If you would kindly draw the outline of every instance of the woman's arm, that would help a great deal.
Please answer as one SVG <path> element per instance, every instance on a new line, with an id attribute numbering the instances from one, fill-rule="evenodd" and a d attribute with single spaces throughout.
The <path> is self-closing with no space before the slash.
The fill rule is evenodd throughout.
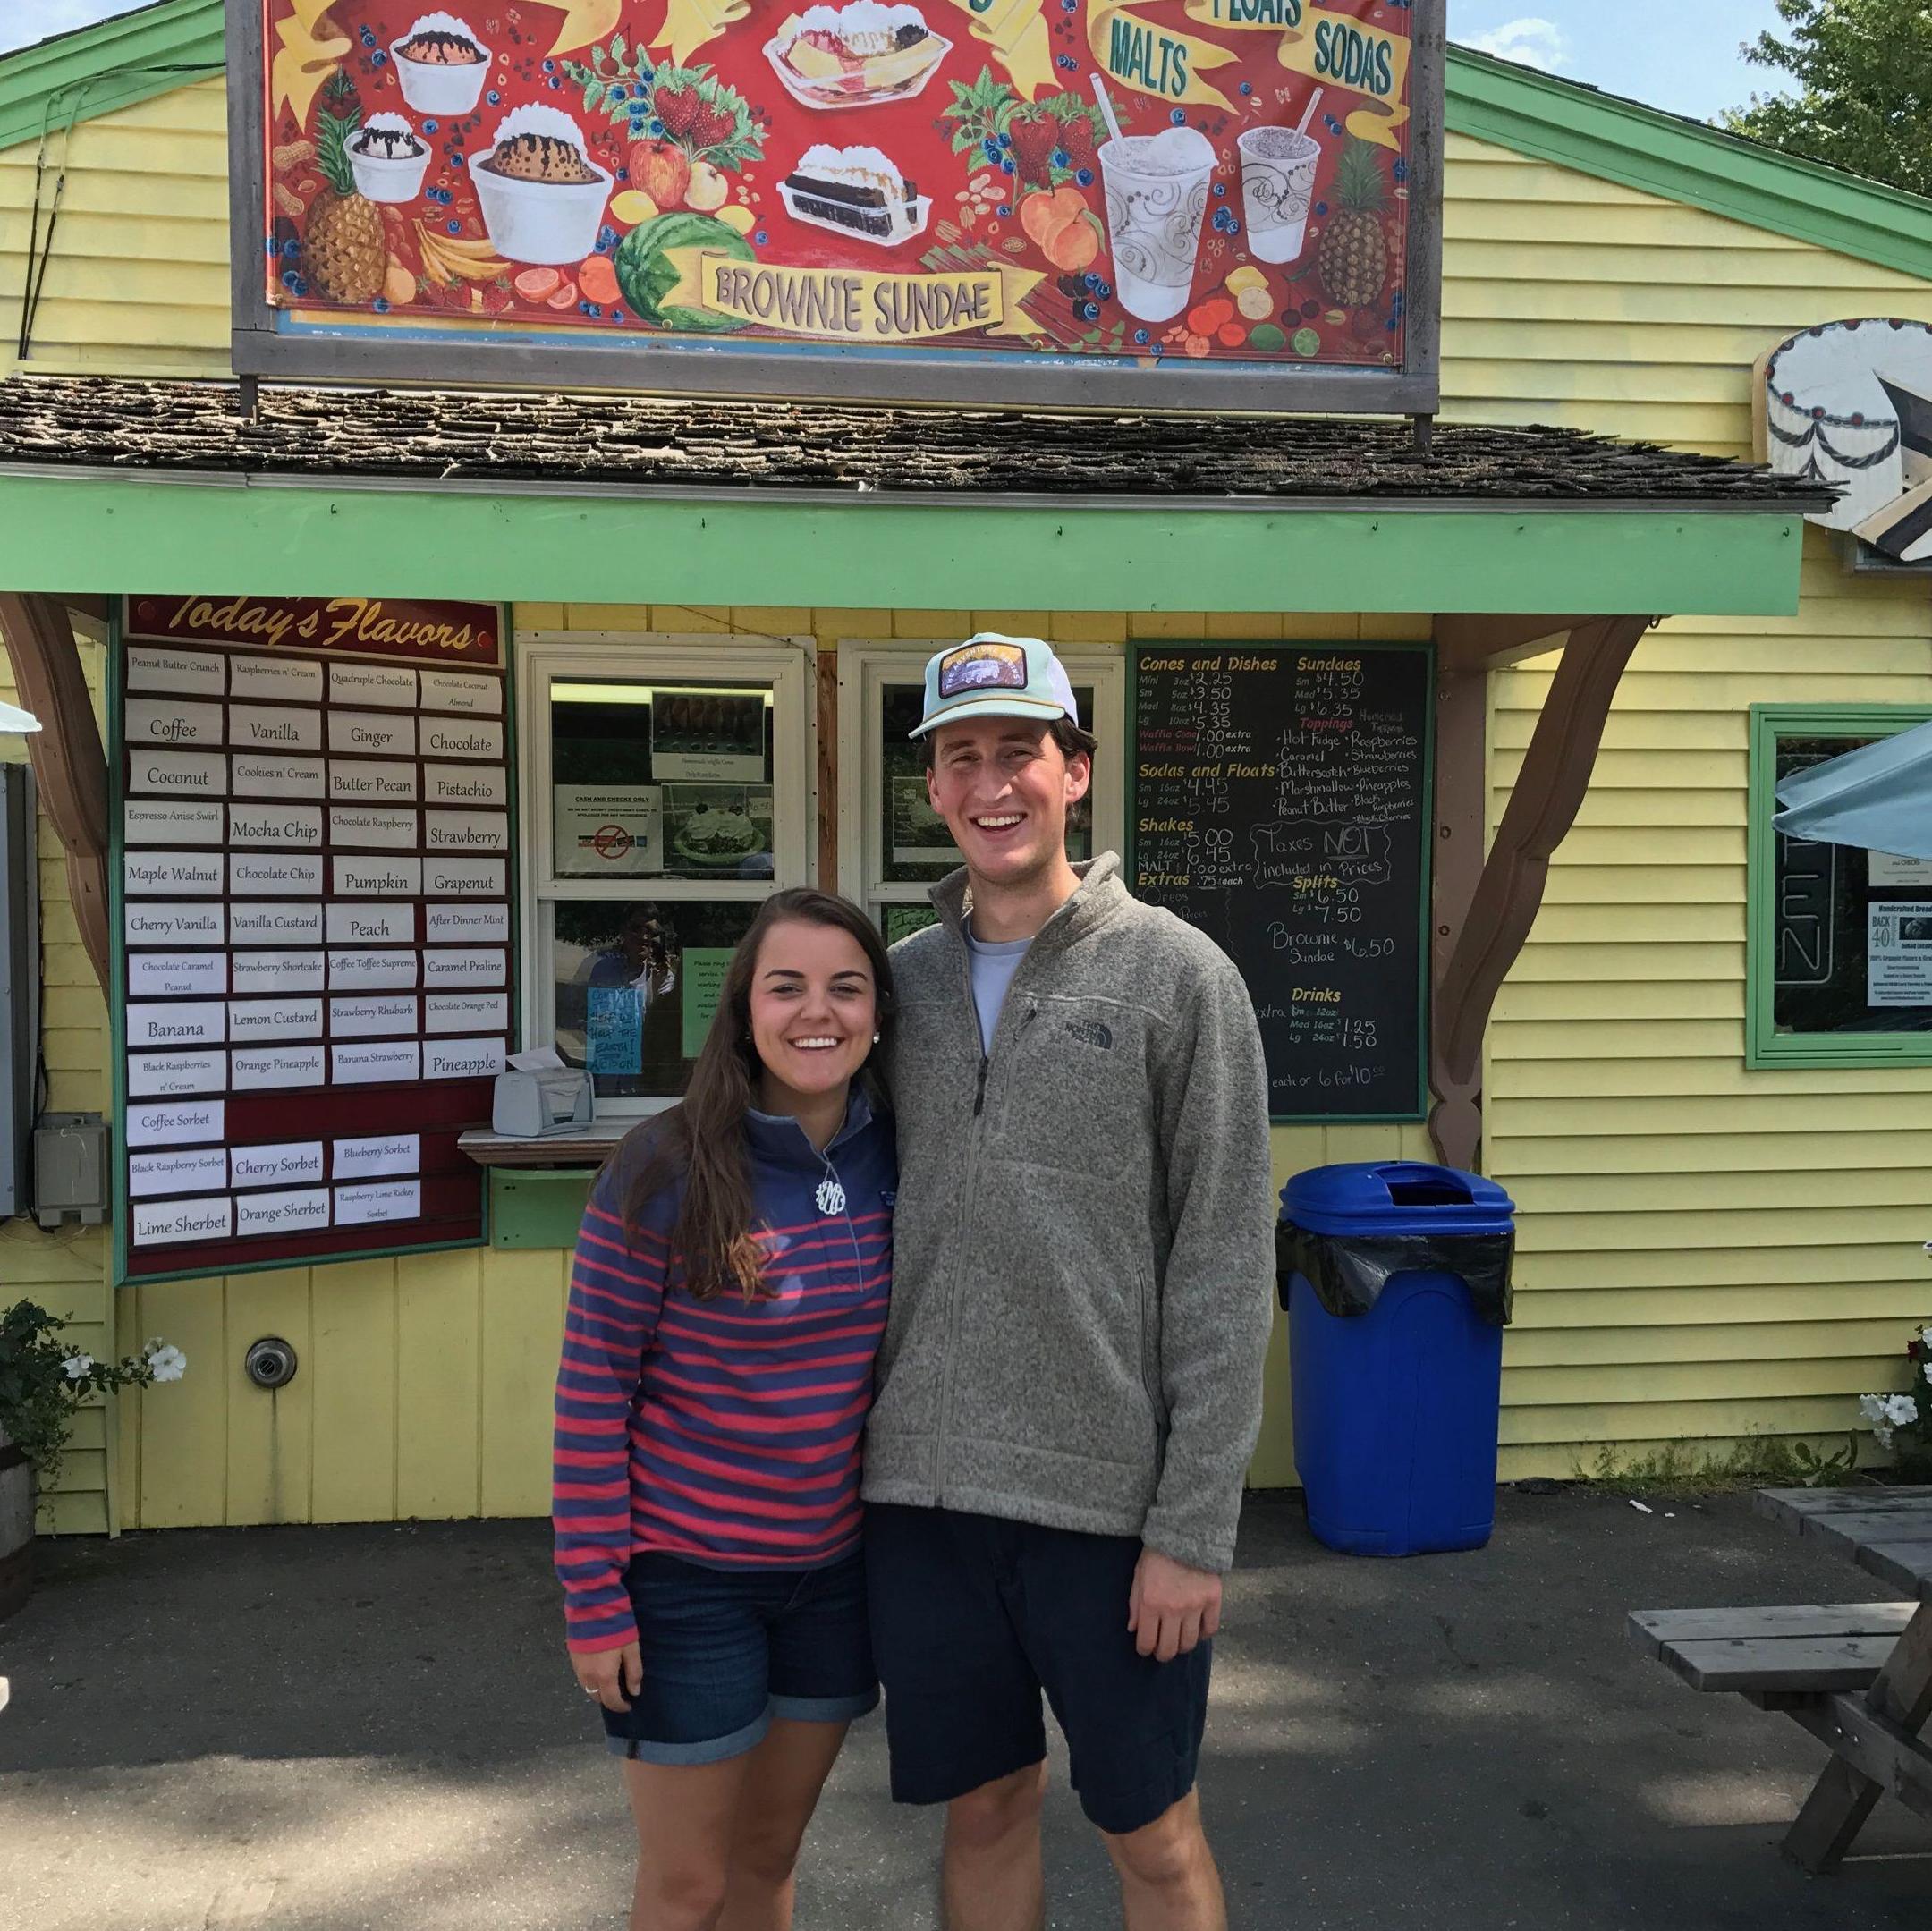
<path id="1" fill-rule="evenodd" d="M 564 1590 L 568 1647 L 581 1657 L 636 1645 L 637 1633 L 623 1576 L 631 1548 L 628 1416 L 662 1306 L 668 1242 L 654 1232 L 625 1228 L 615 1162 L 598 1177 L 587 1207 L 575 1250 L 555 1397 L 553 1504 L 556 1569 Z"/>

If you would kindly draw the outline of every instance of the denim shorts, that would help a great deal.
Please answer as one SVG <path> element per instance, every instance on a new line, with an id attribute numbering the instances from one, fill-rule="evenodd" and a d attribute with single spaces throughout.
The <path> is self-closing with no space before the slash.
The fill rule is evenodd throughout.
<path id="1" fill-rule="evenodd" d="M 875 1708 L 880 1698 L 869 1631 L 864 1558 L 859 1552 L 821 1569 L 710 1569 L 668 1554 L 647 1551 L 633 1557 L 625 1575 L 640 1633 L 643 1683 L 629 1711 L 601 1710 L 609 1749 L 621 1757 L 659 1765 L 702 1765 L 721 1761 L 755 1749 L 775 1717 L 809 1722 L 846 1722 Z"/>

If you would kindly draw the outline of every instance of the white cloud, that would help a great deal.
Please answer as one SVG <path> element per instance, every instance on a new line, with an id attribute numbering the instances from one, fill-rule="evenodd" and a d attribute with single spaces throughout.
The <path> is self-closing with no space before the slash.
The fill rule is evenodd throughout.
<path id="1" fill-rule="evenodd" d="M 1555 72 L 1564 64 L 1567 52 L 1565 37 L 1555 22 L 1540 17 L 1522 17 L 1469 38 L 1465 43 L 1478 51 L 1545 72 Z"/>
<path id="2" fill-rule="evenodd" d="M 91 24 L 106 17 L 134 10 L 147 0 L 14 0 L 14 4 L 0 9 L 9 16 L 0 22 L 0 52 L 13 50 Z"/>

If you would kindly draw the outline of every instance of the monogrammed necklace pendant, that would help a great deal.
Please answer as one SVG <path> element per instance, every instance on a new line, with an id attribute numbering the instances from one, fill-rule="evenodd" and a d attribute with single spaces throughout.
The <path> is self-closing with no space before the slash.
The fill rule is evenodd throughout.
<path id="1" fill-rule="evenodd" d="M 832 1215 L 843 1214 L 846 1207 L 846 1194 L 842 1183 L 834 1177 L 828 1175 L 818 1187 L 816 1196 L 817 1204 L 823 1214 Z"/>

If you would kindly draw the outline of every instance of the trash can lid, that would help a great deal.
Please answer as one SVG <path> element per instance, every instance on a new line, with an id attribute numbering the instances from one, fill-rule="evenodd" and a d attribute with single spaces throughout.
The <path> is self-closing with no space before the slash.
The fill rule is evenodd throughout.
<path id="1" fill-rule="evenodd" d="M 1339 1163 L 1296 1173 L 1282 1190 L 1282 1218 L 1311 1232 L 1333 1234 L 1423 1232 L 1446 1234 L 1507 1232 L 1513 1225 L 1513 1202 L 1499 1185 L 1481 1176 L 1423 1162 Z"/>

